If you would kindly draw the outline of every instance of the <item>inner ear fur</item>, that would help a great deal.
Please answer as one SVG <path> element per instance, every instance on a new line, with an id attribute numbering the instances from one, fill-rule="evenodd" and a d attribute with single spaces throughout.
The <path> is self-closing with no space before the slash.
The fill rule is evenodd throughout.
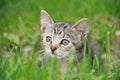
<path id="1" fill-rule="evenodd" d="M 72 26 L 72 29 L 76 29 L 77 31 L 81 32 L 85 35 L 87 35 L 89 31 L 89 22 L 87 18 L 83 18 L 81 19 L 77 22 L 77 23 Z"/>
<path id="2" fill-rule="evenodd" d="M 48 27 L 50 27 L 48 26 L 54 24 L 54 22 L 50 15 L 44 10 L 41 10 L 41 30 L 43 31 Z"/>

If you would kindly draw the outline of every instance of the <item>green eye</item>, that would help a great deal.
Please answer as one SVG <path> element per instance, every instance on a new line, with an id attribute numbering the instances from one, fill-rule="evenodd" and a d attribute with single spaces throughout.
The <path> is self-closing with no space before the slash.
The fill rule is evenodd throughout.
<path id="1" fill-rule="evenodd" d="M 51 42 L 52 40 L 53 39 L 49 36 L 46 36 L 46 40 L 47 42 Z"/>
<path id="2" fill-rule="evenodd" d="M 66 39 L 63 39 L 60 44 L 64 45 L 68 45 L 70 41 Z"/>

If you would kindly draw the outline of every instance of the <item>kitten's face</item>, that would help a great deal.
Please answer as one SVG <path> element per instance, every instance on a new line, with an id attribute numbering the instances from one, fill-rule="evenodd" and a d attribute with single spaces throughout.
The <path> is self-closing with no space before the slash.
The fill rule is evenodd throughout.
<path id="1" fill-rule="evenodd" d="M 72 42 L 70 37 L 68 35 L 69 30 L 70 26 L 68 24 L 62 23 L 53 23 L 55 24 L 49 26 L 51 26 L 50 30 L 49 28 L 45 30 L 46 31 L 42 34 L 43 38 L 43 43 L 45 47 L 45 54 L 46 54 L 58 57 L 59 58 L 67 58 L 68 57 L 71 50 L 74 49 L 74 46 Z"/>
<path id="2" fill-rule="evenodd" d="M 78 22 L 77 24 L 73 25 L 73 26 L 67 23 L 60 22 L 56 22 L 56 24 L 48 14 L 46 11 L 42 10 L 41 13 L 41 28 L 43 40 L 43 44 L 45 48 L 45 53 L 46 55 L 55 56 L 59 58 L 65 58 L 69 57 L 70 51 L 76 48 L 75 44 L 76 45 L 81 45 L 83 43 L 82 36 L 87 34 L 85 33 L 88 33 L 88 28 L 86 28 L 86 23 L 87 22 L 83 20 Z M 77 27 L 75 26 L 82 26 L 78 24 L 80 24 L 85 25 L 85 29 L 87 30 L 84 30 L 84 28 L 80 27 L 80 29 Z"/>

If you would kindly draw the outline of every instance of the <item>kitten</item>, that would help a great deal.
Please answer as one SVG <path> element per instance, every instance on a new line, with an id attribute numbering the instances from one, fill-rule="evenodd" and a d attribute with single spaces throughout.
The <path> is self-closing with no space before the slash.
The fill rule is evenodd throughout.
<path id="1" fill-rule="evenodd" d="M 89 22 L 87 18 L 80 19 L 78 22 L 73 25 L 68 23 L 62 22 L 57 22 L 53 21 L 53 20 L 49 14 L 44 10 L 41 10 L 41 29 L 43 40 L 43 44 L 45 48 L 45 55 L 49 56 L 53 56 L 53 57 L 55 56 L 60 59 L 66 59 L 70 56 L 70 52 L 73 50 L 75 50 L 75 54 L 79 62 L 83 58 L 84 50 L 84 41 L 85 35 L 86 37 L 89 31 Z M 89 44 L 92 50 L 92 58 L 94 58 L 94 55 L 99 53 L 99 49 L 95 42 L 90 39 L 90 37 L 87 41 L 86 50 L 86 55 L 88 52 L 88 46 Z"/>

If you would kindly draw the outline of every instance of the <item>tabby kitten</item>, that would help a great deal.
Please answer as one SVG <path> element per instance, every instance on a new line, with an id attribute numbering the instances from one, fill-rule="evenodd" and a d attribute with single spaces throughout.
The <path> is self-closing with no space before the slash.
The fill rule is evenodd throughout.
<path id="1" fill-rule="evenodd" d="M 83 59 L 84 49 L 84 41 L 85 35 L 86 37 L 89 31 L 89 22 L 87 18 L 80 19 L 78 22 L 73 25 L 68 23 L 62 22 L 55 22 L 45 10 L 41 10 L 41 29 L 43 40 L 43 44 L 45 48 L 45 55 L 50 56 L 54 56 L 52 57 L 56 56 L 58 58 L 63 59 L 67 59 L 70 55 L 71 50 L 75 50 L 76 58 L 77 56 L 78 61 L 81 61 L 82 57 Z M 92 58 L 94 58 L 94 54 L 98 54 L 98 47 L 90 38 L 87 42 L 87 47 L 88 45 L 89 44 L 92 49 L 92 56 L 93 54 Z M 85 52 L 88 53 L 88 50 Z"/>

